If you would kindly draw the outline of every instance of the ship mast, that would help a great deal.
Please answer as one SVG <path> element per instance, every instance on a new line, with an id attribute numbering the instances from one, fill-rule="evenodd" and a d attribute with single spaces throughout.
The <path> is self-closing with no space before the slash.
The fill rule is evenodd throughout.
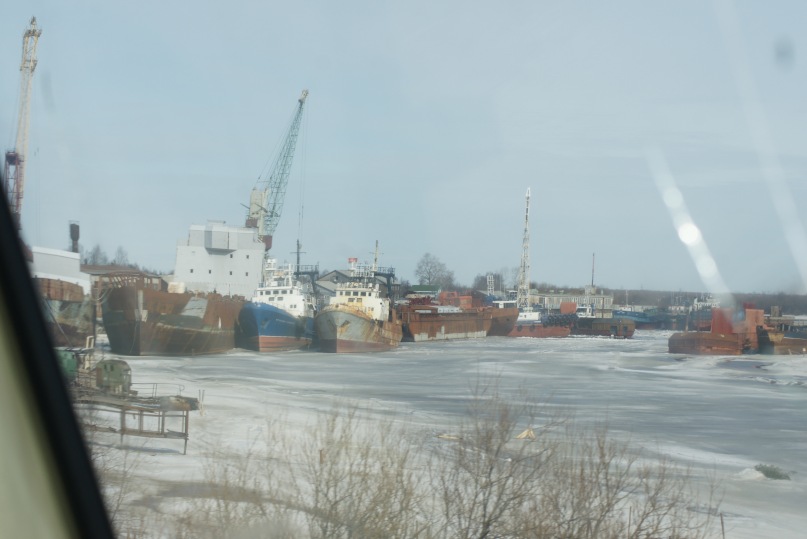
<path id="1" fill-rule="evenodd" d="M 529 219 L 530 197 L 530 189 L 528 188 L 526 194 L 526 205 L 522 252 L 518 281 L 517 302 L 517 307 L 523 312 L 527 312 L 531 311 L 530 298 L 530 270 L 529 247 Z"/>
<path id="2" fill-rule="evenodd" d="M 25 161 L 27 157 L 29 119 L 30 113 L 30 102 L 33 73 L 37 64 L 36 49 L 42 30 L 37 28 L 36 18 L 32 17 L 29 28 L 23 33 L 23 46 L 21 66 L 20 106 L 19 111 L 15 146 L 13 150 L 7 151 L 5 155 L 4 178 L 4 187 L 12 213 L 13 218 L 18 229 L 21 227 L 21 209 L 24 191 L 25 175 Z"/>

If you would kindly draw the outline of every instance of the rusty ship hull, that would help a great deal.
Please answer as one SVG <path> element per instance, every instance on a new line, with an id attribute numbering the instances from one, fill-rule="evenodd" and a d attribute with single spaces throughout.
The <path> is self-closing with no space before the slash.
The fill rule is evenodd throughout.
<path id="1" fill-rule="evenodd" d="M 540 323 L 525 323 L 521 324 L 517 323 L 516 325 L 508 335 L 510 337 L 552 338 L 560 338 L 569 337 L 571 330 L 569 326 L 546 326 Z"/>
<path id="2" fill-rule="evenodd" d="M 687 354 L 694 355 L 741 355 L 744 351 L 743 339 L 741 335 L 735 334 L 723 334 L 708 332 L 691 331 L 689 332 L 682 332 L 673 334 L 668 341 L 668 347 L 669 353 Z"/>
<path id="3" fill-rule="evenodd" d="M 632 338 L 635 331 L 635 324 L 632 320 L 623 318 L 579 318 L 571 325 L 571 335 L 586 336 L 604 336 L 614 338 Z"/>
<path id="4" fill-rule="evenodd" d="M 493 324 L 493 309 L 478 308 L 464 309 L 431 305 L 401 305 L 398 310 L 403 326 L 403 342 L 417 342 L 460 339 L 482 338 L 488 336 Z"/>
<path id="5" fill-rule="evenodd" d="M 89 339 L 95 336 L 96 308 L 95 301 L 88 295 L 84 294 L 83 289 L 79 285 L 56 279 L 44 278 L 36 278 L 35 280 L 41 295 L 46 320 L 54 345 L 58 347 L 88 347 Z"/>
<path id="6" fill-rule="evenodd" d="M 738 312 L 731 308 L 714 308 L 711 312 L 710 331 L 691 331 L 675 333 L 670 338 L 668 342 L 669 353 L 679 353 L 697 355 L 736 355 L 759 352 L 761 343 L 760 338 L 768 335 L 764 322 L 764 314 L 762 310 L 747 307 Z"/>
<path id="7" fill-rule="evenodd" d="M 221 353 L 235 348 L 234 330 L 238 314 L 244 303 L 243 299 L 226 297 L 215 294 L 200 295 L 168 292 L 133 286 L 124 286 L 107 289 L 102 304 L 103 322 L 113 353 L 128 355 L 188 356 Z"/>
<path id="8" fill-rule="evenodd" d="M 386 351 L 397 347 L 402 340 L 403 332 L 400 319 L 394 316 L 392 320 L 376 320 L 362 310 L 356 309 L 343 304 L 327 306 L 314 317 L 315 336 L 320 351 L 334 353 L 356 353 Z"/>
<path id="9" fill-rule="evenodd" d="M 492 316 L 491 326 L 486 336 L 508 336 L 514 329 L 518 320 L 519 312 L 518 308 L 514 307 L 503 307 L 499 308 L 491 308 Z"/>
<path id="10" fill-rule="evenodd" d="M 794 334 L 789 334 L 785 332 L 758 328 L 757 332 L 758 338 L 759 352 L 763 354 L 776 355 L 807 355 L 807 334 L 801 332 Z"/>

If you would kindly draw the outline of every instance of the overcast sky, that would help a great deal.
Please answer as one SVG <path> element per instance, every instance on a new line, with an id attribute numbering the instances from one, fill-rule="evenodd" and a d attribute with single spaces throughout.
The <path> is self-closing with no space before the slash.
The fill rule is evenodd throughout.
<path id="1" fill-rule="evenodd" d="M 804 224 L 807 220 L 807 53 L 804 36 L 807 7 L 803 2 L 643 1 L 573 2 L 539 1 L 509 2 L 444 1 L 368 2 L 66 2 L 31 0 L 6 6 L 0 19 L 0 137 L 6 149 L 15 143 L 22 34 L 34 14 L 42 30 L 34 79 L 23 225 L 26 241 L 37 246 L 67 248 L 69 220 L 80 221 L 84 249 L 100 244 L 111 256 L 120 245 L 135 263 L 169 271 L 174 267 L 176 241 L 186 238 L 189 226 L 214 219 L 241 226 L 251 188 L 275 155 L 304 87 L 310 93 L 273 254 L 290 261 L 298 235 L 304 247 L 303 261 L 328 269 L 345 268 L 348 256 L 371 260 L 375 240 L 380 242 L 381 264 L 395 267 L 399 277 L 413 281 L 417 261 L 428 251 L 445 263 L 460 283 L 470 284 L 476 275 L 516 267 L 520 264 L 526 189 L 531 189 L 531 280 L 578 287 L 591 281 L 592 253 L 596 253 L 596 284 L 609 287 L 696 291 L 725 287 L 738 292 L 806 291 Z M 678 229 L 688 219 L 705 243 L 682 243 Z M 715 262 L 716 271 L 697 269 L 704 256 Z M 672 189 L 681 191 L 679 205 L 662 195 Z"/>

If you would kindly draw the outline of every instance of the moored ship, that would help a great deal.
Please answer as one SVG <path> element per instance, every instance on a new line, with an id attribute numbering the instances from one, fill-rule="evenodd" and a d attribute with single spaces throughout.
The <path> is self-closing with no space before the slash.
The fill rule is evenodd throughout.
<path id="1" fill-rule="evenodd" d="M 199 355 L 225 352 L 235 347 L 235 324 L 246 297 L 251 297 L 259 284 L 265 249 L 264 243 L 258 239 L 257 230 L 251 227 L 230 227 L 221 222 L 212 221 L 205 225 L 191 225 L 188 239 L 178 244 L 174 278 L 165 291 L 160 280 L 135 272 L 108 276 L 101 295 L 102 318 L 113 353 L 128 355 Z"/>
<path id="2" fill-rule="evenodd" d="M 625 318 L 614 318 L 578 317 L 571 326 L 571 334 L 581 336 L 601 336 L 627 339 L 633 337 L 635 330 L 635 324 L 632 320 Z"/>
<path id="3" fill-rule="evenodd" d="M 437 303 L 433 303 L 430 297 L 407 297 L 407 303 L 396 306 L 403 326 L 403 342 L 409 342 L 478 338 L 486 337 L 492 326 L 493 316 L 491 308 L 467 306 L 460 306 L 459 302 L 465 297 L 452 293 L 441 293 L 441 300 Z M 466 302 L 470 304 L 470 296 Z"/>
<path id="4" fill-rule="evenodd" d="M 96 327 L 96 303 L 90 294 L 90 276 L 82 271 L 78 251 L 79 228 L 77 224 L 71 222 L 70 233 L 73 243 L 71 251 L 39 247 L 33 247 L 28 250 L 31 266 L 30 268 L 41 297 L 46 321 L 55 346 L 77 348 L 93 346 Z"/>
<path id="5" fill-rule="evenodd" d="M 759 352 L 763 354 L 778 355 L 807 355 L 807 334 L 803 331 L 788 332 L 758 327 L 757 332 L 758 336 Z"/>
<path id="6" fill-rule="evenodd" d="M 566 315 L 547 315 L 538 311 L 520 312 L 515 325 L 508 336 L 513 337 L 554 338 L 561 338 L 570 336 L 572 319 Z"/>
<path id="7" fill-rule="evenodd" d="M 314 337 L 314 297 L 309 285 L 298 279 L 298 266 L 286 265 L 279 268 L 275 259 L 267 257 L 263 281 L 250 301 L 245 303 L 239 314 L 236 329 L 236 347 L 263 352 L 279 351 L 306 348 L 310 346 Z"/>
<path id="8" fill-rule="evenodd" d="M 383 351 L 392 349 L 398 346 L 403 336 L 401 320 L 393 308 L 389 297 L 383 297 L 377 277 L 382 276 L 387 277 L 387 293 L 389 293 L 394 270 L 378 268 L 376 262 L 372 266 L 356 264 L 356 259 L 350 259 L 350 280 L 340 283 L 329 303 L 314 317 L 314 326 L 319 349 L 324 352 L 341 353 Z"/>
<path id="9" fill-rule="evenodd" d="M 234 348 L 234 327 L 237 316 L 244 303 L 243 299 L 224 297 L 216 293 L 200 294 L 169 292 L 130 282 L 125 285 L 107 288 L 102 297 L 103 321 L 111 349 L 115 353 L 125 355 L 155 355 L 178 356 L 211 354 L 225 352 Z"/>
<path id="10" fill-rule="evenodd" d="M 668 342 L 669 353 L 676 353 L 698 355 L 738 355 L 746 353 L 760 352 L 759 329 L 765 329 L 763 310 L 746 307 L 737 312 L 730 308 L 712 308 L 711 313 L 710 331 L 691 331 L 675 333 L 670 338 Z"/>

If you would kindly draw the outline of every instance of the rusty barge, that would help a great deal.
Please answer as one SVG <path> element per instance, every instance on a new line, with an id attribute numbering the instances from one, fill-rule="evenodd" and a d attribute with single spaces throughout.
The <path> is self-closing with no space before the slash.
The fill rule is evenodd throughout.
<path id="1" fill-rule="evenodd" d="M 435 303 L 431 296 L 408 295 L 407 303 L 396 306 L 403 325 L 403 342 L 412 342 L 481 338 L 492 336 L 506 336 L 514 326 L 518 313 L 517 308 L 498 308 L 484 304 L 482 298 L 472 295 L 461 295 L 456 292 L 440 292 Z"/>
<path id="2" fill-rule="evenodd" d="M 731 308 L 712 308 L 711 313 L 710 331 L 690 331 L 675 333 L 671 336 L 668 342 L 669 353 L 675 353 L 697 355 L 740 355 L 746 353 L 755 353 L 760 351 L 759 329 L 766 330 L 763 310 L 744 306 L 742 310 L 736 312 Z"/>
<path id="3" fill-rule="evenodd" d="M 102 312 L 103 322 L 112 352 L 123 355 L 191 356 L 225 352 L 235 347 L 235 325 L 238 314 L 244 303 L 243 299 L 210 294 L 175 293 L 132 284 L 127 284 L 107 289 L 102 296 Z"/>

